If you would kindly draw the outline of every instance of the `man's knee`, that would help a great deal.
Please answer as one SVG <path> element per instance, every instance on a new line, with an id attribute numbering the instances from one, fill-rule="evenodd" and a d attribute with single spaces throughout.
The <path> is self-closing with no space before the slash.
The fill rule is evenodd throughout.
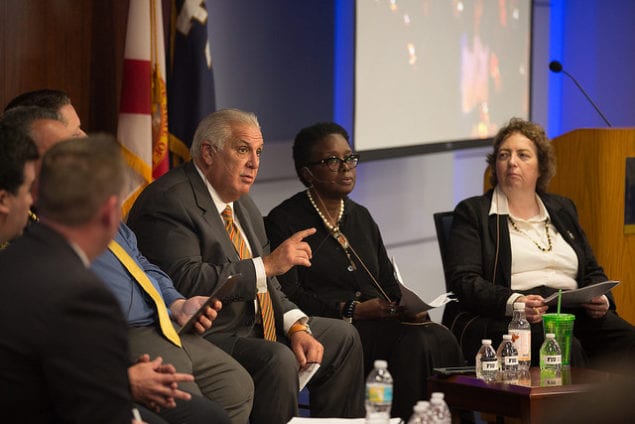
<path id="1" fill-rule="evenodd" d="M 292 350 L 287 346 L 281 343 L 273 343 L 270 348 L 263 352 L 263 359 L 267 368 L 276 380 L 281 381 L 297 382 L 298 378 L 298 362 Z"/>
<path id="2" fill-rule="evenodd" d="M 311 327 L 316 329 L 315 334 L 316 338 L 320 341 L 324 340 L 337 346 L 342 346 L 348 349 L 358 350 L 361 352 L 362 348 L 361 341 L 357 329 L 352 325 L 341 320 L 319 317 L 312 317 L 310 320 Z"/>

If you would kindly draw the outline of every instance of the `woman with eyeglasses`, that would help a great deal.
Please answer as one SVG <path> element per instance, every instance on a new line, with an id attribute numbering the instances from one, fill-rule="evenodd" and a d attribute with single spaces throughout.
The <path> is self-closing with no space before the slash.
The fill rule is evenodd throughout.
<path id="1" fill-rule="evenodd" d="M 375 359 L 387 359 L 394 381 L 394 396 L 392 415 L 406 419 L 411 415 L 413 405 L 419 400 L 428 398 L 426 380 L 433 368 L 464 365 L 458 342 L 445 327 L 430 321 L 427 315 L 407 316 L 398 306 L 401 292 L 378 227 L 367 209 L 348 198 L 356 183 L 356 167 L 360 157 L 351 150 L 347 130 L 334 123 L 319 123 L 303 129 L 296 136 L 293 148 L 293 156 L 298 177 L 307 188 L 288 199 L 272 210 L 265 221 L 272 249 L 300 229 L 315 227 L 317 232 L 306 239 L 312 250 L 312 267 L 296 267 L 278 278 L 287 296 L 310 315 L 344 319 L 358 329 L 364 349 L 365 372 L 370 372 Z"/>

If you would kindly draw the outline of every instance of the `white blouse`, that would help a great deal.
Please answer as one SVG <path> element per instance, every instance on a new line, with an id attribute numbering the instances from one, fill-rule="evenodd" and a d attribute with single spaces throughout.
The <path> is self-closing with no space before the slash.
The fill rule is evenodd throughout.
<path id="1" fill-rule="evenodd" d="M 549 215 L 540 197 L 536 195 L 539 211 L 537 215 L 526 220 L 516 217 L 510 213 L 506 196 L 499 187 L 495 187 L 489 214 L 509 215 L 514 222 L 515 226 L 508 220 L 512 256 L 511 273 L 511 289 L 515 291 L 525 291 L 542 285 L 556 289 L 573 289 L 577 288 L 576 278 L 578 270 L 578 259 L 572 247 L 568 244 L 550 221 L 546 223 Z M 507 313 L 511 315 L 513 301 L 522 294 L 514 293 L 508 300 Z M 549 237 L 551 241 L 551 249 L 549 250 Z"/>

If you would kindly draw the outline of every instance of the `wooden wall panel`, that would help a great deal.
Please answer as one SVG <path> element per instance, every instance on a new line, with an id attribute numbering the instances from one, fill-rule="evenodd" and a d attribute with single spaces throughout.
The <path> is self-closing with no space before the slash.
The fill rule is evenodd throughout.
<path id="1" fill-rule="evenodd" d="M 9 100 L 22 92 L 46 87 L 62 89 L 68 92 L 82 120 L 84 128 L 90 131 L 115 131 L 128 6 L 128 0 L 107 1 L 93 0 L 3 0 L 0 4 L 0 104 L 3 108 Z"/>

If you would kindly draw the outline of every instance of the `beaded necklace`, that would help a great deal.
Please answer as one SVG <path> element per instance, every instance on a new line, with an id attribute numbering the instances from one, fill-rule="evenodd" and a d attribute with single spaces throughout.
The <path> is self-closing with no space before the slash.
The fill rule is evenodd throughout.
<path id="1" fill-rule="evenodd" d="M 310 189 L 307 189 L 307 195 L 312 205 L 329 231 L 329 233 L 340 245 L 344 251 L 350 264 L 348 268 L 351 271 L 355 271 L 357 268 L 350 254 L 351 247 L 348 240 L 340 230 L 339 228 L 339 224 L 343 216 L 344 210 L 344 200 L 340 198 L 340 208 L 337 220 L 335 221 L 335 225 L 332 225 L 328 219 L 324 216 L 314 200 L 311 193 Z M 327 211 L 328 214 L 328 210 L 322 201 L 322 200 L 318 195 L 318 198 Z"/>
<path id="2" fill-rule="evenodd" d="M 552 249 L 552 242 L 549 230 L 549 218 L 547 217 L 544 222 L 545 222 L 545 230 L 548 243 L 548 247 L 546 248 L 542 246 L 529 235 L 526 231 L 519 229 L 519 228 L 511 217 L 512 216 L 508 216 L 508 219 L 514 229 L 518 232 L 526 237 L 530 240 L 535 244 L 537 248 L 544 252 L 550 252 Z"/>
<path id="3" fill-rule="evenodd" d="M 315 210 L 322 219 L 330 234 L 341 246 L 349 261 L 350 265 L 348 268 L 349 271 L 356 271 L 357 267 L 354 262 L 351 253 L 355 256 L 374 285 L 387 302 L 393 302 L 384 290 L 381 285 L 372 274 L 364 262 L 350 244 L 347 238 L 339 229 L 339 224 L 343 216 L 344 210 L 344 200 L 340 198 L 340 209 L 336 223 L 336 225 L 332 225 L 321 212 L 313 198 L 310 189 L 306 189 L 307 196 Z M 318 195 L 318 199 L 322 204 L 327 212 L 328 214 L 328 210 Z"/>
<path id="4" fill-rule="evenodd" d="M 324 223 L 329 230 L 333 232 L 334 231 L 339 232 L 339 224 L 343 216 L 344 210 L 344 200 L 340 198 L 340 205 L 338 217 L 336 221 L 335 220 L 335 225 L 332 225 L 329 220 L 325 217 L 317 205 L 312 196 L 310 189 L 307 189 L 307 195 L 312 205 L 318 214 L 322 219 Z"/>

